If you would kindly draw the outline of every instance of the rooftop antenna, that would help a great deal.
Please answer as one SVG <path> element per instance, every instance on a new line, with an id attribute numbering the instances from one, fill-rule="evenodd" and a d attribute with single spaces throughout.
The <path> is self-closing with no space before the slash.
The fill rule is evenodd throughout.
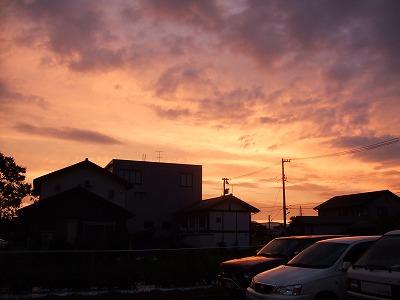
<path id="1" fill-rule="evenodd" d="M 165 151 L 154 151 L 158 153 L 158 156 L 156 158 L 158 159 L 158 163 L 159 162 L 162 160 L 160 159 L 164 157 L 161 157 L 161 153 Z"/>
<path id="2" fill-rule="evenodd" d="M 142 161 L 146 161 L 146 154 L 142 154 Z"/>

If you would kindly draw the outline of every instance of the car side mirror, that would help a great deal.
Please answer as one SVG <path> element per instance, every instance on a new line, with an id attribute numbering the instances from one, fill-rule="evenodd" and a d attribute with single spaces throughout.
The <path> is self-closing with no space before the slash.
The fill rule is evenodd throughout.
<path id="1" fill-rule="evenodd" d="M 345 271 L 347 271 L 351 266 L 351 262 L 345 262 L 347 261 L 343 262 L 342 266 L 342 270 Z"/>

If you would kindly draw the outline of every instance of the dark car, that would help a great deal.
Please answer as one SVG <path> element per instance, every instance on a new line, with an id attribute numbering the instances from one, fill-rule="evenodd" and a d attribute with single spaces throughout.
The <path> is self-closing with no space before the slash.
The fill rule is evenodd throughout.
<path id="1" fill-rule="evenodd" d="M 225 287 L 232 291 L 245 291 L 249 285 L 253 276 L 265 271 L 286 263 L 303 250 L 317 241 L 340 236 L 336 235 L 314 235 L 312 236 L 295 236 L 275 238 L 258 251 L 256 255 L 227 261 L 221 263 L 219 269 L 218 282 Z"/>

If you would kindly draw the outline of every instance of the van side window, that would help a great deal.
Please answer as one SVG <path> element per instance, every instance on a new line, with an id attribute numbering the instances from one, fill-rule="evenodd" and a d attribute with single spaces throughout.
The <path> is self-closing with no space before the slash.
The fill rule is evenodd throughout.
<path id="1" fill-rule="evenodd" d="M 347 253 L 343 259 L 344 262 L 351 262 L 353 265 L 361 255 L 375 242 L 373 241 L 369 241 L 367 242 L 363 242 L 356 245 L 352 247 L 348 253 Z"/>

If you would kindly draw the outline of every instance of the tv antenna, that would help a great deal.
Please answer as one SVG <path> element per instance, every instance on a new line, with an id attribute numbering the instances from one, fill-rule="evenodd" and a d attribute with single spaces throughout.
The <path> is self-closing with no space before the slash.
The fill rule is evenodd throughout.
<path id="1" fill-rule="evenodd" d="M 156 158 L 158 159 L 158 162 L 160 162 L 162 157 L 161 158 L 161 153 L 165 151 L 154 151 L 159 154 L 158 155 Z"/>

